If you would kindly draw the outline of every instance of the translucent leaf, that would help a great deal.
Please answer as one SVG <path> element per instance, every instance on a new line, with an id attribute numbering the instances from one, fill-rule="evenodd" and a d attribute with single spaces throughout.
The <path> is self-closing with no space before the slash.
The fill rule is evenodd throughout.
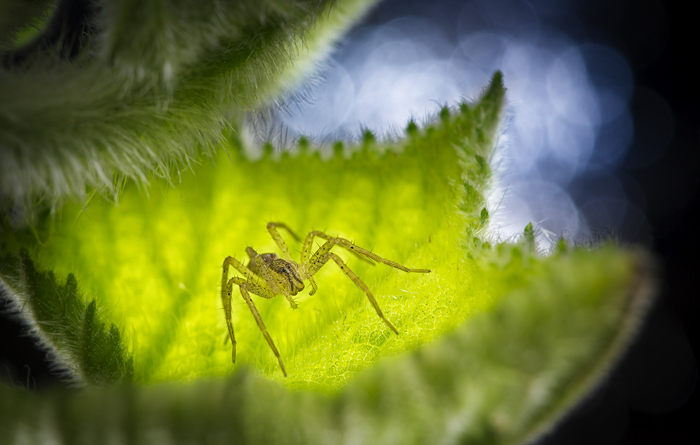
<path id="1" fill-rule="evenodd" d="M 434 442 L 520 443 L 545 430 L 602 377 L 630 340 L 651 297 L 652 270 L 646 255 L 609 245 L 594 250 L 570 247 L 563 242 L 547 257 L 535 251 L 533 226 L 525 227 L 522 241 L 497 244 L 486 231 L 489 215 L 484 196 L 491 175 L 488 160 L 498 134 L 504 91 L 499 73 L 479 103 L 443 111 L 435 123 L 422 129 L 410 124 L 405 137 L 394 144 L 381 144 L 367 136 L 359 147 L 337 147 L 328 160 L 302 143 L 303 150 L 281 156 L 268 152 L 258 161 L 247 159 L 233 136 L 214 164 L 194 165 L 195 174 L 183 171 L 181 184 L 150 188 L 150 196 L 128 185 L 118 208 L 97 200 L 85 208 L 65 206 L 58 219 L 33 233 L 4 233 L 3 252 L 27 249 L 38 270 L 51 270 L 56 277 L 83 296 L 82 316 L 63 317 L 57 308 L 27 313 L 52 342 L 57 356 L 86 383 L 102 382 L 117 362 L 139 386 L 69 395 L 29 397 L 5 390 L 0 408 L 15 437 L 38 437 L 39 426 L 63 440 L 101 441 L 117 437 L 178 442 L 244 440 L 255 443 Z M 372 291 L 386 316 L 401 333 L 395 336 L 379 318 L 361 291 L 331 263 L 315 276 L 320 290 L 310 298 L 303 292 L 295 311 L 284 298 L 253 299 L 286 364 L 289 377 L 285 379 L 242 298 L 233 303 L 239 363 L 232 363 L 220 298 L 221 263 L 228 254 L 243 259 L 246 245 L 264 253 L 277 251 L 264 226 L 269 221 L 282 221 L 300 233 L 315 229 L 346 237 L 382 256 L 413 268 L 430 268 L 430 274 L 405 273 L 382 264 L 372 265 L 338 250 Z M 74 358 L 94 355 L 79 342 L 61 342 L 66 330 L 44 329 L 62 320 L 78 329 L 91 313 L 102 333 L 91 337 L 93 351 L 112 350 L 122 355 L 99 368 L 89 367 L 102 356 L 82 362 Z M 13 253 L 5 256 L 3 272 L 17 306 L 34 308 L 39 297 L 20 267 L 12 266 Z M 301 246 L 288 238 L 292 253 L 297 256 Z M 116 349 L 116 338 L 128 347 Z M 110 410 L 88 409 L 108 404 Z"/>

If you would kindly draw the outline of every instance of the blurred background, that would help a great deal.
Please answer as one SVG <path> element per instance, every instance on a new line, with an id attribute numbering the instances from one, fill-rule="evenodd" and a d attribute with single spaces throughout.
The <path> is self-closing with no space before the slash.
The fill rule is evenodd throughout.
<path id="1" fill-rule="evenodd" d="M 358 137 L 365 128 L 386 139 L 401 134 L 410 118 L 422 123 L 445 105 L 454 105 L 462 99 L 476 99 L 496 69 L 503 71 L 508 92 L 508 114 L 497 154 L 498 181 L 490 200 L 494 230 L 504 238 L 518 234 L 530 220 L 542 228 L 541 247 L 560 235 L 579 242 L 611 235 L 626 244 L 641 244 L 655 252 L 661 271 L 661 297 L 632 350 L 602 388 L 540 442 L 544 444 L 613 444 L 700 443 L 700 432 L 692 429 L 691 413 L 698 410 L 697 381 L 697 300 L 700 245 L 694 232 L 700 225 L 698 186 L 700 131 L 697 77 L 689 67 L 694 48 L 692 15 L 675 3 L 656 0 L 452 0 L 430 1 L 391 0 L 381 3 L 332 53 L 311 81 L 290 96 L 285 106 L 258 128 L 261 139 L 292 140 L 301 133 L 321 142 Z M 52 384 L 40 353 L 15 355 L 6 344 L 0 348 L 0 375 L 32 389 Z M 4 319 L 0 321 L 0 341 L 18 338 L 21 328 Z"/>
<path id="2" fill-rule="evenodd" d="M 668 17 L 662 4 L 653 5 L 655 18 L 647 32 L 643 53 L 631 54 L 586 22 L 585 13 L 592 10 L 591 2 L 559 1 L 490 0 L 390 1 L 384 3 L 342 43 L 313 79 L 291 98 L 262 137 L 290 139 L 301 133 L 321 141 L 358 136 L 365 127 L 388 139 L 401 133 L 410 119 L 425 121 L 443 105 L 454 105 L 464 99 L 475 99 L 497 69 L 504 71 L 510 107 L 497 158 L 500 181 L 492 196 L 491 213 L 497 216 L 492 228 L 505 236 L 519 234 L 530 220 L 553 235 L 587 241 L 593 235 L 615 234 L 625 241 L 651 244 L 651 230 L 645 193 L 631 171 L 651 165 L 665 153 L 673 135 L 675 120 L 667 100 L 658 92 L 635 81 L 634 64 L 647 66 L 658 60 L 668 40 Z"/>

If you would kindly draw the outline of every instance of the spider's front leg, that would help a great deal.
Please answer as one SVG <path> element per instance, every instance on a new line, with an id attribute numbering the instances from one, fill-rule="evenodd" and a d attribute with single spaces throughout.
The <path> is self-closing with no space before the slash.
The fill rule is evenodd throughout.
<path id="1" fill-rule="evenodd" d="M 384 315 L 375 298 L 368 287 L 345 263 L 339 256 L 331 252 L 322 255 L 317 262 L 314 263 L 310 271 L 313 275 L 331 259 L 332 259 L 345 274 L 363 291 L 364 291 L 370 302 L 375 309 L 378 315 L 393 332 L 398 335 L 400 333 Z"/>
<path id="2" fill-rule="evenodd" d="M 324 253 L 328 252 L 335 244 L 345 248 L 352 253 L 359 259 L 374 265 L 375 263 L 368 257 L 361 254 L 356 250 L 347 246 L 348 244 L 354 247 L 358 247 L 349 241 L 344 239 L 331 236 L 321 231 L 310 231 L 306 237 L 303 244 L 300 261 L 304 264 L 308 263 L 313 249 L 313 240 L 317 237 L 326 240 L 326 241 L 319 251 L 325 247 L 328 248 L 314 256 L 318 257 Z M 345 244 L 342 243 L 343 240 Z"/>
<path id="3" fill-rule="evenodd" d="M 405 272 L 418 273 L 430 273 L 430 269 L 412 269 L 390 260 L 381 257 L 368 250 L 363 248 L 344 238 L 334 237 L 320 231 L 312 231 L 307 235 L 302 249 L 301 262 L 305 264 L 308 263 L 312 264 L 329 251 L 336 245 L 347 250 L 362 260 L 375 265 L 374 261 L 382 263 Z M 311 256 L 312 243 L 315 236 L 327 241 Z"/>

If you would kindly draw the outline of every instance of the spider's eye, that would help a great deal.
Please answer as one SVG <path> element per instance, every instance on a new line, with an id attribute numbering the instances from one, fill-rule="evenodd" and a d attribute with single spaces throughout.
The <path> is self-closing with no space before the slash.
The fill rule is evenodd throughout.
<path id="1" fill-rule="evenodd" d="M 294 268 L 290 265 L 286 265 L 283 272 L 287 275 L 294 287 L 300 290 L 304 288 L 303 280 L 302 279 Z"/>

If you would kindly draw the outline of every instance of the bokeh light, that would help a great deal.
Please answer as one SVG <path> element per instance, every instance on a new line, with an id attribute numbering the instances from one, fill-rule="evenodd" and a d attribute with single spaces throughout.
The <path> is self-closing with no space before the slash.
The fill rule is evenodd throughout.
<path id="1" fill-rule="evenodd" d="M 365 127 L 384 137 L 391 137 L 404 128 L 409 119 L 425 120 L 446 104 L 453 105 L 465 98 L 476 98 L 495 70 L 504 71 L 509 103 L 508 117 L 499 149 L 499 181 L 490 199 L 494 217 L 491 228 L 504 238 L 519 233 L 530 220 L 542 229 L 541 246 L 559 236 L 579 241 L 610 234 L 626 241 L 648 243 L 650 236 L 641 198 L 637 199 L 635 184 L 618 173 L 619 165 L 636 166 L 648 164 L 660 156 L 673 133 L 673 118 L 660 96 L 648 91 L 640 100 L 654 102 L 641 122 L 634 123 L 630 106 L 634 91 L 634 78 L 626 59 L 609 46 L 589 39 L 583 26 L 575 19 L 575 2 L 504 0 L 475 0 L 467 1 L 420 2 L 388 1 L 370 16 L 368 23 L 352 32 L 319 73 L 320 80 L 303 87 L 308 100 L 277 115 L 288 135 L 306 135 L 320 141 L 359 135 Z M 628 153 L 634 141 L 634 153 Z"/>

